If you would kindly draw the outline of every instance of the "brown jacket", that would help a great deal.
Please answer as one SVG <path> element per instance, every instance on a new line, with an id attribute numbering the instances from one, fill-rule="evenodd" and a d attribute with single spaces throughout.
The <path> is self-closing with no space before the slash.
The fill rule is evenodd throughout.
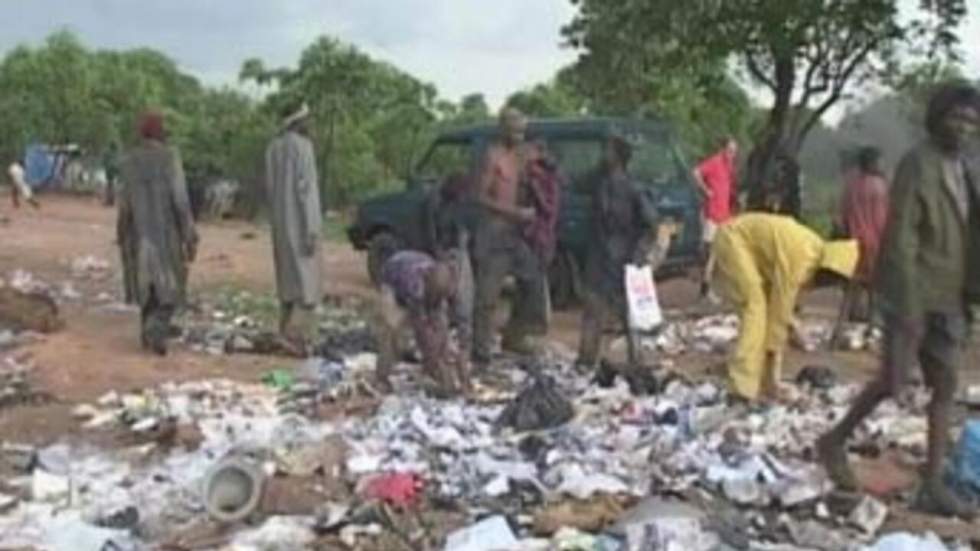
<path id="1" fill-rule="evenodd" d="M 955 199 L 953 175 L 948 173 L 943 162 L 944 154 L 930 142 L 925 142 L 911 149 L 903 158 L 897 168 L 891 193 L 890 211 L 877 272 L 878 285 L 886 312 L 906 319 L 917 319 L 927 312 L 961 312 L 967 302 L 980 304 L 980 181 L 965 170 L 970 199 L 966 216 L 958 207 Z"/>

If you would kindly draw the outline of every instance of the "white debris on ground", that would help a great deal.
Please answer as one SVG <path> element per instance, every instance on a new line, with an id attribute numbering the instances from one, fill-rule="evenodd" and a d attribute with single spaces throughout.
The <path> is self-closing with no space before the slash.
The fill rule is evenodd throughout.
<path id="1" fill-rule="evenodd" d="M 893 534 L 877 539 L 889 507 L 869 497 L 842 508 L 827 497 L 832 488 L 822 471 L 810 461 L 814 440 L 845 410 L 857 389 L 843 384 L 817 389 L 798 385 L 791 405 L 754 409 L 733 405 L 717 381 L 688 381 L 658 373 L 664 382 L 655 395 L 634 394 L 620 377 L 604 388 L 572 368 L 570 356 L 550 354 L 531 367 L 551 377 L 576 408 L 572 420 L 554 429 L 519 433 L 498 426 L 500 413 L 530 379 L 522 369 L 505 361 L 496 367 L 506 375 L 492 387 L 482 386 L 471 399 L 435 400 L 424 396 L 416 382 L 420 367 L 403 363 L 393 380 L 398 391 L 383 399 L 372 413 L 323 419 L 293 405 L 298 394 L 309 400 L 335 400 L 355 394 L 373 374 L 375 355 L 365 352 L 297 363 L 285 388 L 220 380 L 172 383 L 136 393 L 110 392 L 94 403 L 75 406 L 73 413 L 84 431 L 123 431 L 129 444 L 114 450 L 62 443 L 36 450 L 5 441 L 0 452 L 0 547 L 85 551 L 149 549 L 208 517 L 202 493 L 208 471 L 225 457 L 248 457 L 268 475 L 307 476 L 320 470 L 339 476 L 352 488 L 378 473 L 411 472 L 426 480 L 426 498 L 418 507 L 439 508 L 451 504 L 469 519 L 439 544 L 449 551 L 477 551 L 493 549 L 707 550 L 736 548 L 769 549 L 947 549 L 934 535 Z M 619 531 L 566 526 L 545 535 L 534 531 L 534 515 L 549 504 L 595 500 L 610 495 L 641 501 L 645 496 L 684 497 L 687 511 L 665 513 L 662 505 L 642 507 Z M 855 447 L 866 450 L 897 448 L 917 458 L 925 438 L 924 397 L 918 396 L 905 410 L 893 403 L 884 404 L 855 436 Z M 231 550 L 304 549 L 322 535 L 312 514 L 270 516 L 248 528 L 240 526 L 229 534 Z M 692 347 L 702 352 L 719 352 L 735 338 L 738 323 L 729 315 L 670 323 L 657 339 L 661 350 L 678 354 Z M 384 530 L 375 520 L 354 519 L 340 529 L 341 540 L 370 542 Z M 363 328 L 340 315 L 325 324 L 340 345 L 356 343 Z M 343 440 L 343 458 L 328 466 L 324 441 Z M 222 317 L 233 328 L 252 328 L 256 322 L 233 311 Z M 343 517 L 360 504 L 353 496 L 333 516 Z M 199 435 L 193 445 L 180 436 L 186 431 Z"/>
<path id="2" fill-rule="evenodd" d="M 109 277 L 111 266 L 109 262 L 94 255 L 78 256 L 72 260 L 70 265 L 72 276 L 78 279 L 93 279 L 100 280 Z"/>

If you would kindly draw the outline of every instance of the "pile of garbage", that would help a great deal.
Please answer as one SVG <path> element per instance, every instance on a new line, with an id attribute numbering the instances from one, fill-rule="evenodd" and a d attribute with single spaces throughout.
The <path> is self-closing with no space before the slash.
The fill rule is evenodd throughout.
<path id="1" fill-rule="evenodd" d="M 8 356 L 0 359 L 0 410 L 6 407 L 18 405 L 27 405 L 44 403 L 51 400 L 51 395 L 36 388 L 32 381 L 33 365 L 28 361 L 12 356 Z M 4 339 L 4 332 L 0 332 L 0 344 Z"/>
<path id="2" fill-rule="evenodd" d="M 86 255 L 74 258 L 70 264 L 70 268 L 72 276 L 77 279 L 100 280 L 107 279 L 111 274 L 111 264 L 106 260 L 93 255 Z"/>
<path id="3" fill-rule="evenodd" d="M 568 357 L 549 356 L 532 365 L 501 363 L 493 386 L 479 386 L 469 399 L 433 400 L 419 390 L 417 364 L 401 364 L 392 380 L 397 390 L 360 415 L 313 415 L 319 404 L 359 396 L 374 370 L 374 355 L 364 353 L 341 360 L 313 359 L 257 385 L 220 380 L 170 384 L 135 393 L 112 393 L 73 411 L 83 429 L 121 433 L 119 449 L 100 449 L 64 443 L 36 450 L 6 442 L 0 461 L 14 464 L 12 477 L 0 481 L 0 531 L 6 544 L 61 550 L 136 549 L 163 542 L 205 520 L 242 512 L 253 524 L 226 533 L 234 549 L 303 549 L 325 537 L 341 546 L 375 548 L 383 535 L 396 532 L 406 548 L 425 548 L 421 540 L 449 551 L 488 551 L 492 549 L 835 549 L 903 549 L 895 540 L 920 537 L 902 533 L 876 540 L 889 512 L 888 504 L 872 497 L 838 500 L 823 472 L 811 462 L 813 442 L 847 406 L 857 389 L 846 385 L 800 383 L 790 404 L 755 410 L 734 404 L 717 381 L 691 381 L 669 373 L 655 373 L 660 383 L 640 392 L 620 376 L 602 384 L 574 370 Z M 922 459 L 924 395 L 918 395 L 905 406 L 886 404 L 857 433 L 853 447 L 869 455 L 897 449 L 912 460 Z M 324 493 L 315 506 L 300 514 L 264 514 L 256 501 L 264 482 L 300 476 L 304 486 L 319 486 L 318 480 L 337 479 L 351 491 Z M 435 530 L 399 531 L 378 504 L 421 515 L 442 511 L 456 520 Z M 933 536 L 908 549 L 947 549 Z M 227 480 L 234 491 L 214 491 L 215 481 Z"/>
<path id="4" fill-rule="evenodd" d="M 200 305 L 198 314 L 185 318 L 182 339 L 192 350 L 213 355 L 236 354 L 261 354 L 266 355 L 283 353 L 282 344 L 274 330 L 279 305 L 267 297 L 260 297 L 246 291 L 227 292 L 217 303 Z M 318 356 L 340 362 L 346 356 L 376 350 L 374 338 L 364 318 L 358 311 L 359 305 L 333 300 L 324 303 L 317 311 L 318 335 L 314 352 Z"/>

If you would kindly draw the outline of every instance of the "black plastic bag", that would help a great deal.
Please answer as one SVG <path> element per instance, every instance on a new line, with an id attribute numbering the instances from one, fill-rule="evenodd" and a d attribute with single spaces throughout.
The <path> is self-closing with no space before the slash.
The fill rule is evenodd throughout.
<path id="1" fill-rule="evenodd" d="M 547 429 L 559 426 L 569 421 L 574 415 L 574 409 L 571 403 L 560 393 L 554 380 L 550 377 L 543 375 L 532 375 L 532 383 L 518 394 L 516 398 L 504 409 L 497 421 L 497 425 L 511 427 L 518 431 L 526 431 Z"/>

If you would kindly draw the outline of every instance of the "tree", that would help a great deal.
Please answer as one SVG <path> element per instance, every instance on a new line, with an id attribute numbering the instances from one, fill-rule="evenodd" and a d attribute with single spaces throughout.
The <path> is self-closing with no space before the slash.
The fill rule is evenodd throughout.
<path id="1" fill-rule="evenodd" d="M 328 37 L 321 37 L 303 51 L 297 68 L 268 69 L 258 60 L 246 60 L 240 72 L 240 78 L 263 86 L 275 83 L 276 89 L 263 101 L 266 112 L 279 114 L 283 109 L 305 101 L 313 112 L 313 134 L 320 167 L 322 204 L 345 204 L 365 193 L 385 185 L 387 180 L 406 173 L 416 155 L 426 143 L 441 109 L 447 109 L 438 100 L 435 88 L 386 63 L 375 60 L 354 47 Z"/>
<path id="2" fill-rule="evenodd" d="M 673 78 L 689 79 L 696 83 L 707 68 L 732 65 L 742 70 L 753 83 L 769 91 L 772 97 L 762 139 L 757 145 L 758 163 L 754 163 L 749 175 L 750 182 L 758 180 L 779 148 L 795 158 L 807 135 L 826 112 L 860 84 L 899 70 L 899 53 L 905 46 L 910 54 L 952 56 L 957 39 L 955 31 L 966 13 L 966 0 L 931 0 L 920 2 L 914 18 L 903 18 L 899 13 L 899 0 L 752 0 L 746 1 L 706 0 L 679 2 L 672 0 L 570 0 L 579 7 L 575 19 L 561 31 L 569 44 L 581 51 L 578 64 L 587 68 L 605 67 L 612 73 L 652 75 L 658 73 L 669 81 Z M 628 97 L 643 97 L 649 82 L 637 80 L 623 92 Z"/>
<path id="3" fill-rule="evenodd" d="M 527 115 L 533 117 L 566 117 L 581 114 L 586 110 L 586 99 L 566 81 L 556 77 L 549 82 L 536 85 L 528 89 L 516 92 L 509 97 L 506 103 L 518 109 Z"/>
<path id="4" fill-rule="evenodd" d="M 110 143 L 131 144 L 136 140 L 136 122 L 140 113 L 150 108 L 163 111 L 171 141 L 180 147 L 191 187 L 200 186 L 219 176 L 245 180 L 253 178 L 259 166 L 254 162 L 272 129 L 271 119 L 248 98 L 236 92 L 206 89 L 193 77 L 182 72 L 174 62 L 162 53 L 146 48 L 122 51 L 93 51 L 86 48 L 76 36 L 66 30 L 51 34 L 39 48 L 15 47 L 0 61 L 0 149 L 6 159 L 19 157 L 28 143 L 37 142 L 49 144 L 76 143 L 91 157 L 98 159 Z"/>

